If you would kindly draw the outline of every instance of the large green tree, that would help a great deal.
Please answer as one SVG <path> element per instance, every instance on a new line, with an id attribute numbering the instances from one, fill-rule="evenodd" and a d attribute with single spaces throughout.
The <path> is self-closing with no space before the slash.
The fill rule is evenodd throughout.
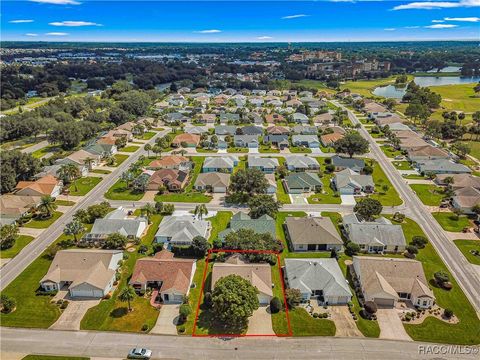
<path id="1" fill-rule="evenodd" d="M 375 216 L 379 215 L 382 211 L 382 205 L 378 200 L 370 198 L 365 198 L 356 204 L 354 208 L 354 212 L 358 214 L 367 221 L 373 221 Z"/>
<path id="2" fill-rule="evenodd" d="M 369 146 L 368 141 L 363 138 L 359 133 L 353 131 L 346 134 L 345 137 L 339 140 L 334 143 L 334 148 L 336 152 L 348 154 L 352 158 L 355 154 L 359 155 L 367 153 L 369 150 Z"/>
<path id="3" fill-rule="evenodd" d="M 212 301 L 213 305 L 212 310 L 216 318 L 222 322 L 226 328 L 235 331 L 242 330 L 246 328 L 248 324 L 248 319 L 259 306 L 258 291 L 249 281 L 237 275 L 229 275 L 219 279 L 215 285 L 212 294 Z"/>
<path id="4" fill-rule="evenodd" d="M 18 226 L 14 224 L 5 224 L 7 225 L 3 225 L 0 229 L 0 249 L 3 250 L 10 248 L 15 244 L 15 241 L 18 235 L 19 229 L 18 231 Z"/>
<path id="5" fill-rule="evenodd" d="M 264 194 L 268 187 L 268 182 L 265 177 L 264 173 L 260 170 L 255 168 L 248 168 L 246 169 L 241 169 L 234 174 L 231 178 L 231 182 L 229 188 L 231 192 L 237 194 L 242 195 L 246 194 L 250 196 L 257 194 Z"/>
<path id="6" fill-rule="evenodd" d="M 249 215 L 255 219 L 260 217 L 264 215 L 268 215 L 272 217 L 275 217 L 277 213 L 281 206 L 281 203 L 275 200 L 272 195 L 260 194 L 262 195 L 257 195 L 250 198 L 248 202 L 248 205 L 250 209 Z"/>

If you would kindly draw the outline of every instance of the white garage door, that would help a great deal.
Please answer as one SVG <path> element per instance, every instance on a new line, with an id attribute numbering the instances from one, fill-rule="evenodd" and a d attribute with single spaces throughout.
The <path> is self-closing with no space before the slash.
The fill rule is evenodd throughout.
<path id="1" fill-rule="evenodd" d="M 226 192 L 226 188 L 224 187 L 214 187 L 213 190 L 214 193 L 224 193 Z"/>
<path id="2" fill-rule="evenodd" d="M 270 297 L 266 295 L 261 295 L 257 296 L 259 297 L 259 303 L 262 305 L 268 305 L 270 301 Z"/>
<path id="3" fill-rule="evenodd" d="M 103 297 L 103 292 L 99 290 L 93 289 L 74 289 L 70 290 L 71 297 L 86 297 L 99 298 Z"/>

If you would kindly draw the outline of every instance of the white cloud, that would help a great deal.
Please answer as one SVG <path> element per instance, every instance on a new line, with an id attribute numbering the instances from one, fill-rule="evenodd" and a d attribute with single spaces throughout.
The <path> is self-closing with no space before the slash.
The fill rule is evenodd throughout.
<path id="1" fill-rule="evenodd" d="M 442 23 L 446 21 L 443 20 L 432 20 L 432 23 Z"/>
<path id="2" fill-rule="evenodd" d="M 223 31 L 216 29 L 208 29 L 206 30 L 194 31 L 195 33 L 208 34 L 216 33 L 220 33 Z"/>
<path id="3" fill-rule="evenodd" d="M 66 36 L 70 34 L 63 32 L 48 32 L 50 33 L 46 33 L 45 35 L 50 36 Z"/>
<path id="4" fill-rule="evenodd" d="M 459 25 L 449 24 L 435 24 L 433 25 L 425 26 L 425 28 L 434 29 L 441 29 L 454 28 L 458 26 Z"/>
<path id="5" fill-rule="evenodd" d="M 461 0 L 457 2 L 447 1 L 428 1 L 414 2 L 406 4 L 396 6 L 391 10 L 407 10 L 418 9 L 416 10 L 422 9 L 426 10 L 439 9 L 449 8 L 470 7 L 480 7 L 480 0 Z"/>
<path id="6" fill-rule="evenodd" d="M 445 21 L 449 21 L 464 22 L 480 22 L 480 17 L 471 17 L 457 18 L 453 18 L 448 17 L 444 18 Z"/>
<path id="7" fill-rule="evenodd" d="M 273 37 L 269 36 L 260 36 L 256 38 L 259 40 L 266 40 L 273 39 Z"/>
<path id="8" fill-rule="evenodd" d="M 382 30 L 387 31 L 394 31 L 397 29 L 395 28 L 385 28 Z"/>
<path id="9" fill-rule="evenodd" d="M 80 5 L 81 3 L 74 0 L 29 0 L 29 1 L 38 3 L 42 3 L 60 5 Z"/>
<path id="10" fill-rule="evenodd" d="M 10 23 L 30 23 L 34 22 L 34 20 L 28 19 L 20 19 L 16 20 L 12 20 L 8 22 Z"/>
<path id="11" fill-rule="evenodd" d="M 295 15 L 291 15 L 282 17 L 281 19 L 293 19 L 305 17 L 307 17 L 310 15 L 302 14 L 297 14 Z"/>
<path id="12" fill-rule="evenodd" d="M 63 21 L 57 22 L 59 21 L 55 22 L 50 22 L 49 25 L 54 26 L 76 27 L 87 26 L 103 26 L 102 24 L 94 23 L 96 22 L 80 21 Z"/>
<path id="13" fill-rule="evenodd" d="M 25 36 L 34 37 L 38 36 L 38 34 L 34 33 L 26 33 Z"/>

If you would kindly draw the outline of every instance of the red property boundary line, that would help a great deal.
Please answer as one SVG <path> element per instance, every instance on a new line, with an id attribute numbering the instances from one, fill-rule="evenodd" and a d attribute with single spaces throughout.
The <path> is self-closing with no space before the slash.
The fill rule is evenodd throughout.
<path id="1" fill-rule="evenodd" d="M 286 298 L 285 287 L 282 275 L 281 260 L 278 252 L 270 250 L 235 250 L 209 249 L 206 259 L 204 272 L 202 280 L 202 285 L 196 310 L 192 334 L 192 337 L 207 337 L 222 338 L 245 337 L 293 337 Z M 211 253 L 221 253 L 219 252 L 228 253 L 259 253 L 276 255 L 278 268 L 282 287 L 282 291 L 285 311 L 288 329 L 288 334 L 211 334 L 196 334 L 196 330 L 197 324 L 201 301 L 203 297 L 206 277 L 208 272 L 208 267 Z"/>

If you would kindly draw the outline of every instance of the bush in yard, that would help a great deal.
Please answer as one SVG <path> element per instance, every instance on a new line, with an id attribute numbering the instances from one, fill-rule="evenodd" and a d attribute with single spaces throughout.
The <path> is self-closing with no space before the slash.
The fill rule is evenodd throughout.
<path id="1" fill-rule="evenodd" d="M 325 166 L 325 169 L 327 173 L 331 173 L 335 170 L 335 166 L 333 164 L 329 164 Z"/>
<path id="2" fill-rule="evenodd" d="M 364 303 L 364 308 L 369 314 L 373 314 L 377 312 L 378 308 L 376 304 L 372 301 L 368 301 Z"/>
<path id="3" fill-rule="evenodd" d="M 366 164 L 363 170 L 363 173 L 366 175 L 371 175 L 373 172 L 373 168 L 371 166 L 367 165 Z"/>
<path id="4" fill-rule="evenodd" d="M 436 282 L 438 285 L 443 287 L 444 284 L 448 282 L 449 282 L 449 274 L 443 271 L 439 271 L 434 273 L 434 278 Z"/>
<path id="5" fill-rule="evenodd" d="M 302 299 L 300 290 L 298 289 L 297 289 L 290 288 L 285 291 L 287 306 L 288 304 L 289 309 L 292 309 L 299 305 Z"/>
<path id="6" fill-rule="evenodd" d="M 419 249 L 423 249 L 428 243 L 428 239 L 422 236 L 414 236 L 412 239 L 412 240 L 411 244 L 415 246 Z"/>
<path id="7" fill-rule="evenodd" d="M 319 314 L 317 313 L 313 313 L 313 317 L 316 318 L 320 317 L 319 316 Z"/>
<path id="8" fill-rule="evenodd" d="M 181 323 L 183 323 L 187 320 L 186 319 L 191 312 L 191 309 L 189 304 L 182 304 L 179 309 L 180 319 Z"/>
<path id="9" fill-rule="evenodd" d="M 278 313 L 282 308 L 282 304 L 279 298 L 277 297 L 273 297 L 270 302 L 270 312 L 273 313 Z"/>
<path id="10" fill-rule="evenodd" d="M 453 310 L 447 308 L 447 309 L 444 310 L 444 314 L 442 314 L 446 317 L 444 318 L 450 319 L 453 315 L 453 313 L 454 315 Z"/>
<path id="11" fill-rule="evenodd" d="M 408 245 L 406 248 L 407 252 L 407 257 L 412 258 L 416 257 L 415 256 L 418 252 L 418 248 L 416 246 L 412 245 Z"/>
<path id="12" fill-rule="evenodd" d="M 345 254 L 349 256 L 352 256 L 357 254 L 360 250 L 360 248 L 358 244 L 352 242 L 348 242 L 346 246 L 345 247 Z"/>
<path id="13" fill-rule="evenodd" d="M 181 325 L 183 326 L 180 326 L 178 327 L 178 331 L 181 335 L 182 334 L 185 332 L 185 326 Z"/>
<path id="14" fill-rule="evenodd" d="M 146 254 L 147 250 L 148 252 L 148 247 L 146 245 L 142 244 L 142 246 L 141 244 L 138 250 L 138 253 L 142 254 Z"/>
<path id="15" fill-rule="evenodd" d="M 141 330 L 145 332 L 149 330 L 149 328 L 148 324 L 143 324 Z"/>
<path id="16" fill-rule="evenodd" d="M 203 302 L 205 307 L 210 308 L 212 307 L 213 303 L 212 298 L 212 294 L 210 292 L 206 292 L 204 296 L 204 302 Z"/>
<path id="17" fill-rule="evenodd" d="M 217 238 L 213 240 L 213 248 L 216 249 L 221 249 L 223 247 L 223 243 L 221 239 L 219 238 Z"/>
<path id="18" fill-rule="evenodd" d="M 401 223 L 405 220 L 405 216 L 404 214 L 399 212 L 395 212 L 395 214 L 393 216 L 393 220 L 397 222 Z"/>
<path id="19" fill-rule="evenodd" d="M 0 308 L 2 313 L 10 313 L 15 309 L 16 305 L 16 300 L 4 294 L 2 294 L 0 298 Z"/>

